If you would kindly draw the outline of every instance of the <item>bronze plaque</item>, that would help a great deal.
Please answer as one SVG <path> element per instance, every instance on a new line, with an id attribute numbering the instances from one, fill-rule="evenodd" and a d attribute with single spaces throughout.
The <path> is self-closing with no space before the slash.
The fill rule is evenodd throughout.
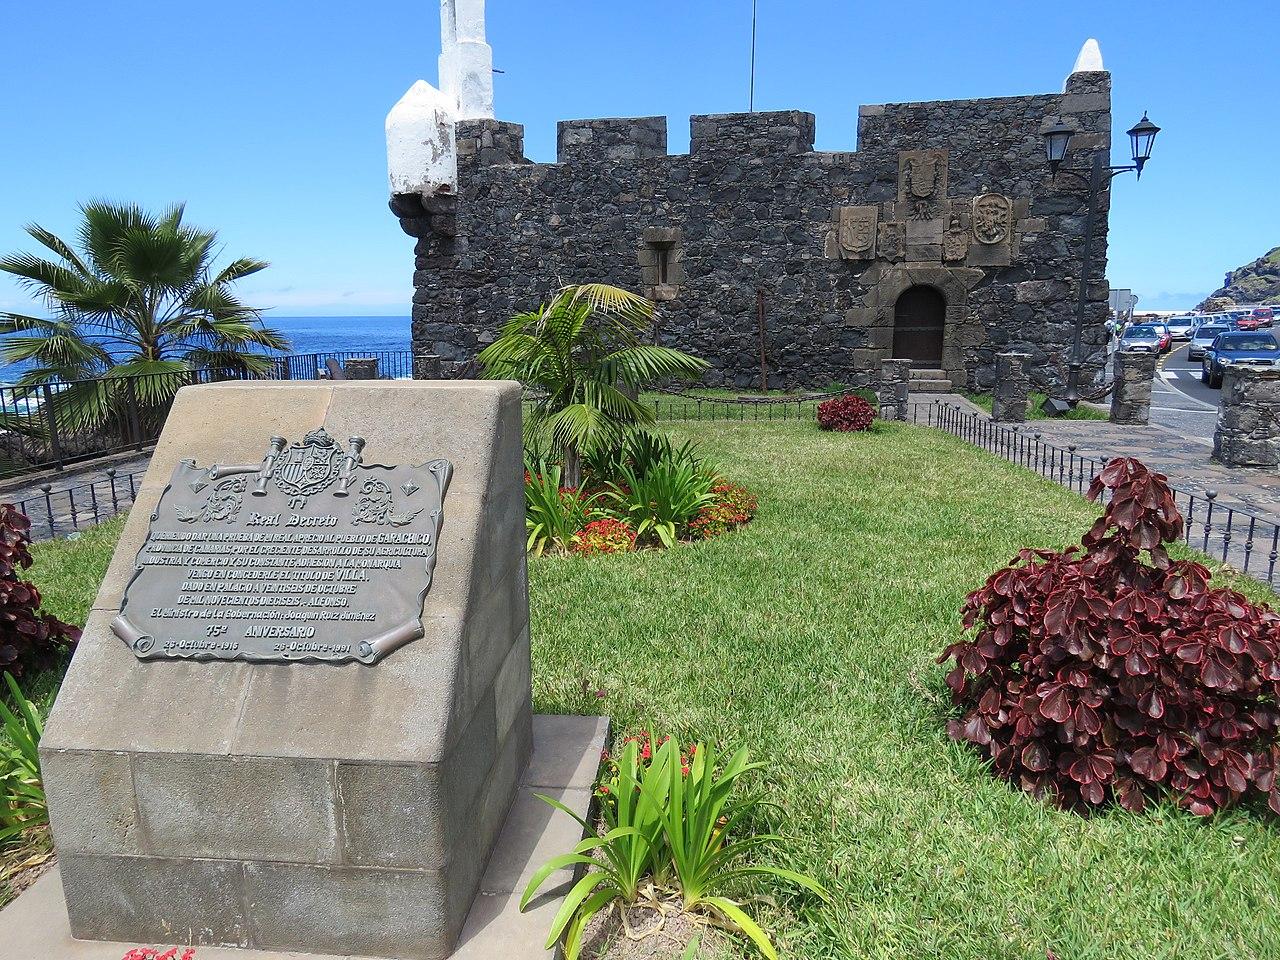
<path id="1" fill-rule="evenodd" d="M 364 439 L 351 436 L 345 449 L 321 427 L 289 446 L 283 437 L 272 437 L 262 463 L 201 468 L 192 460 L 180 462 L 160 499 L 112 630 L 142 659 L 170 658 L 267 662 L 317 661 L 373 663 L 398 647 L 423 636 L 422 611 L 436 561 L 436 548 L 443 519 L 443 501 L 453 468 L 444 458 L 414 467 L 363 463 Z"/>

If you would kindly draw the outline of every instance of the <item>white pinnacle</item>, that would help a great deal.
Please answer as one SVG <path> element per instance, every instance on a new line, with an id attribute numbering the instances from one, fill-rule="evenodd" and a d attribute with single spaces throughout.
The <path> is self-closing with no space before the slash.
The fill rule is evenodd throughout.
<path id="1" fill-rule="evenodd" d="M 1072 73 L 1104 71 L 1103 59 L 1097 39 L 1089 38 L 1084 42 L 1076 59 Z"/>
<path id="2" fill-rule="evenodd" d="M 419 79 L 386 115 L 386 134 L 389 184 L 391 194 L 417 194 L 425 198 L 440 193 L 455 193 L 457 186 L 457 158 L 453 100 L 426 82 Z"/>

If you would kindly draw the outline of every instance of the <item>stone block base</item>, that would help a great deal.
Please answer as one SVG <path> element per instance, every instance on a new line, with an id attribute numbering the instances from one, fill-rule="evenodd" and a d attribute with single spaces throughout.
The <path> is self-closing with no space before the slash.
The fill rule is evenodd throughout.
<path id="1" fill-rule="evenodd" d="M 118 960 L 130 946 L 185 946 L 191 931 L 253 931 L 259 946 L 253 949 L 200 945 L 198 960 L 320 960 L 342 934 L 342 924 L 359 923 L 364 933 L 381 930 L 382 958 L 412 960 L 425 955 L 396 918 L 434 913 L 444 906 L 430 898 L 431 872 L 263 863 L 240 867 L 220 861 L 71 855 L 63 859 L 62 875 L 55 869 L 0 913 L 0 957 L 55 957 L 59 960 Z M 461 960 L 548 960 L 553 954 L 543 948 L 548 929 L 573 876 L 569 871 L 523 914 L 517 909 L 520 896 L 534 871 L 552 856 L 568 851 L 582 837 L 579 825 L 532 796 L 535 792 L 553 796 L 586 818 L 601 752 L 606 743 L 608 720 L 594 717 L 535 716 L 532 724 L 533 754 L 502 828 L 452 957 Z M 156 930 L 152 943 L 140 943 L 106 922 L 99 931 L 71 930 L 62 884 L 92 885 L 79 893 L 96 898 L 104 915 L 128 919 L 147 898 L 160 897 L 182 910 L 183 940 L 176 929 Z M 288 922 L 288 940 L 297 942 L 299 929 L 307 930 L 308 954 L 276 952 L 270 926 Z M 282 919 L 264 921 L 255 908 L 270 904 L 269 916 Z M 187 897 L 186 891 L 199 889 L 202 898 Z"/>

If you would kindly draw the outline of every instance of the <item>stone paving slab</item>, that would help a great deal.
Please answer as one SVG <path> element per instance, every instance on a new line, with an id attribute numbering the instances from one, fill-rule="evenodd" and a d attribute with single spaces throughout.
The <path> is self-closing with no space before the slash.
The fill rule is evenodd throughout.
<path id="1" fill-rule="evenodd" d="M 553 796 L 581 816 L 587 817 L 601 754 L 610 729 L 608 718 L 535 715 L 533 727 L 534 751 L 515 801 L 489 863 L 454 954 L 454 960 L 551 960 L 555 953 L 543 947 L 548 929 L 575 874 L 561 870 L 561 883 L 550 882 L 523 914 L 518 907 L 520 896 L 532 873 L 551 856 L 569 851 L 582 836 L 580 825 L 533 796 L 537 793 Z M 150 945 L 72 939 L 59 873 L 56 867 L 0 912 L 0 960 L 119 960 L 133 947 Z M 334 956 L 206 946 L 196 947 L 196 960 L 334 960 Z M 349 958 L 345 960 L 399 960 L 395 958 Z"/>

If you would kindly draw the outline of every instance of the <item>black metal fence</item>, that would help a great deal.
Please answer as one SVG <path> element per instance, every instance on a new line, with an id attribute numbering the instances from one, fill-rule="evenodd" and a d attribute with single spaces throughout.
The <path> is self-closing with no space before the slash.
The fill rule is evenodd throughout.
<path id="1" fill-rule="evenodd" d="M 1078 453 L 1076 445 L 1060 446 L 1045 441 L 1032 425 L 1010 426 L 998 424 L 955 403 L 939 402 L 912 404 L 911 422 L 938 428 L 1084 495 L 1094 477 L 1107 461 Z M 1174 500 L 1184 519 L 1186 545 L 1274 587 L 1277 561 L 1280 556 L 1280 522 L 1219 501 L 1219 493 L 1211 488 L 1200 494 L 1173 486 Z"/>
<path id="2" fill-rule="evenodd" d="M 383 379 L 412 378 L 416 364 L 420 376 L 439 376 L 439 358 L 405 351 L 338 351 L 278 357 L 265 372 L 252 374 L 233 369 L 203 369 L 129 377 L 107 377 L 62 383 L 0 387 L 0 479 L 22 476 L 130 450 L 140 451 L 157 440 L 177 389 L 189 385 L 245 379 L 304 380 L 362 376 Z"/>
<path id="3" fill-rule="evenodd" d="M 13 501 L 15 508 L 31 520 L 31 539 L 42 540 L 64 537 L 109 519 L 132 508 L 144 471 L 120 474 L 113 468 L 104 471 L 101 477 L 85 484 L 56 488 L 46 483 L 37 488 L 38 492 Z"/>
<path id="4" fill-rule="evenodd" d="M 875 406 L 880 404 L 871 391 L 840 391 L 792 396 L 740 397 L 702 396 L 690 393 L 671 393 L 648 400 L 658 421 L 700 420 L 768 421 L 779 420 L 815 419 L 817 405 L 825 400 L 852 392 L 863 397 Z"/>
<path id="5" fill-rule="evenodd" d="M 376 361 L 376 379 L 410 379 L 414 377 L 415 354 L 409 350 L 389 351 L 336 351 L 289 355 L 277 358 L 275 371 L 270 376 L 274 379 L 303 380 L 325 379 L 330 377 L 334 366 L 347 372 L 352 361 Z M 435 361 L 435 356 L 417 355 L 419 365 L 430 364 Z M 438 372 L 431 375 L 439 376 Z"/>

